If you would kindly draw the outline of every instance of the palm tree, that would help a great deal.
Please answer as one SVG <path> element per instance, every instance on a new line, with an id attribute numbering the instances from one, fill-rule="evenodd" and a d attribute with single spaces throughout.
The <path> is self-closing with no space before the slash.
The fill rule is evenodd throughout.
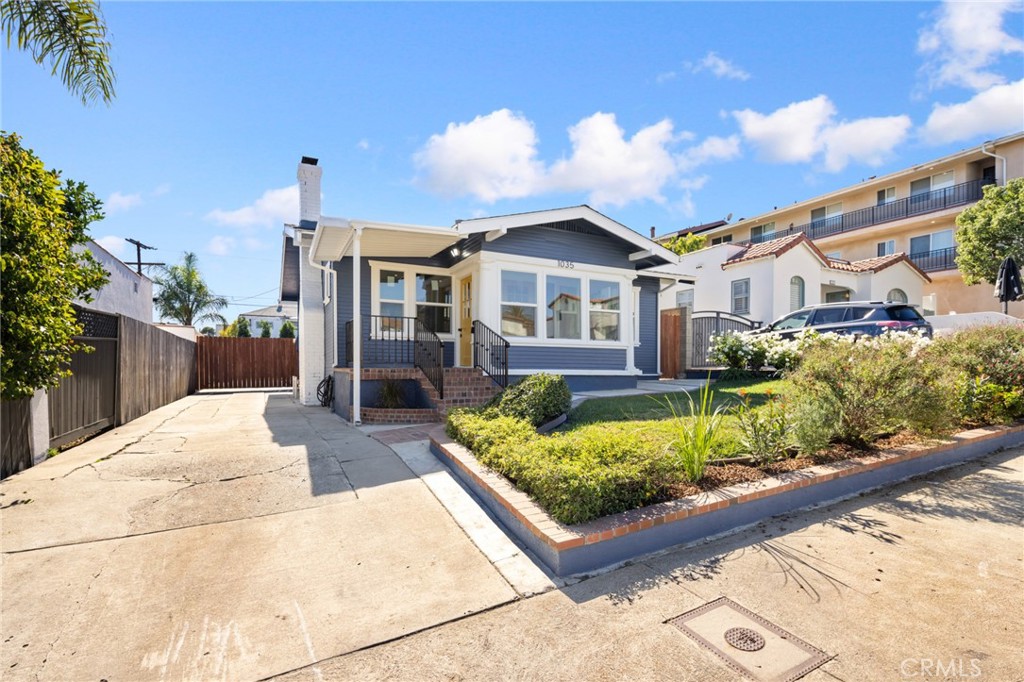
<path id="1" fill-rule="evenodd" d="M 161 288 L 159 293 L 153 301 L 161 318 L 175 321 L 183 325 L 191 326 L 204 321 L 227 322 L 218 311 L 228 306 L 226 297 L 213 295 L 198 270 L 196 253 L 185 252 L 182 264 L 163 268 L 162 274 L 153 280 Z"/>
<path id="2" fill-rule="evenodd" d="M 90 104 L 100 98 L 108 105 L 115 96 L 114 89 L 115 74 L 110 64 L 110 44 L 107 40 L 107 27 L 95 0 L 0 0 L 0 27 L 6 35 L 8 49 L 15 37 L 18 49 L 28 51 L 38 65 L 48 60 L 52 75 L 58 75 L 67 89 L 81 98 L 83 104 Z"/>

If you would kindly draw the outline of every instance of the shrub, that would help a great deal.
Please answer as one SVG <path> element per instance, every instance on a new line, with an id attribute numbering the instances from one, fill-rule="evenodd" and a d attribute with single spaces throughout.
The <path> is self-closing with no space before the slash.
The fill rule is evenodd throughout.
<path id="1" fill-rule="evenodd" d="M 446 433 L 457 442 L 474 452 L 478 460 L 486 466 L 502 471 L 500 454 L 530 440 L 538 437 L 534 428 L 530 423 L 516 417 L 500 416 L 487 416 L 476 410 L 470 409 L 458 409 L 449 413 L 446 424 Z M 494 448 L 498 452 L 492 457 Z"/>
<path id="2" fill-rule="evenodd" d="M 758 463 L 765 464 L 779 459 L 785 454 L 791 430 L 791 425 L 784 400 L 769 391 L 767 404 L 758 408 L 751 407 L 751 399 L 742 389 L 740 393 L 742 400 L 733 410 L 742 433 L 741 443 L 746 450 Z"/>
<path id="3" fill-rule="evenodd" d="M 709 358 L 712 363 L 735 370 L 742 370 L 746 368 L 751 355 L 747 337 L 735 332 L 727 332 L 721 335 L 711 336 L 710 341 L 711 348 Z"/>
<path id="4" fill-rule="evenodd" d="M 567 412 L 571 406 L 571 393 L 565 380 L 561 375 L 539 373 L 527 377 L 521 381 L 507 388 L 503 393 L 496 406 L 498 413 L 507 416 L 517 417 L 525 420 L 537 427 Z"/>
<path id="5" fill-rule="evenodd" d="M 721 405 L 712 411 L 711 389 L 708 383 L 701 388 L 699 403 L 695 403 L 689 393 L 685 394 L 689 403 L 690 418 L 686 419 L 669 397 L 665 399 L 672 413 L 676 436 L 671 445 L 675 464 L 684 474 L 688 481 L 697 482 L 703 478 L 707 462 L 712 455 L 723 418 Z"/>
<path id="6" fill-rule="evenodd" d="M 949 394 L 942 382 L 943 371 L 938 363 L 927 361 L 924 352 L 929 340 L 911 334 L 889 333 L 881 336 L 856 340 L 847 337 L 821 338 L 807 348 L 800 366 L 790 377 L 797 390 L 794 400 L 799 418 L 810 418 L 813 414 L 818 421 L 815 427 L 824 431 L 833 430 L 837 440 L 863 448 L 881 434 L 906 428 L 924 434 L 940 432 L 948 428 L 954 414 Z M 807 405 L 811 401 L 823 401 L 828 409 Z"/>
<path id="7" fill-rule="evenodd" d="M 1007 387 L 1024 386 L 1024 326 L 990 325 L 964 329 L 950 335 L 937 338 L 928 351 L 955 374 L 964 373 L 970 377 L 986 376 L 992 383 Z"/>
<path id="8" fill-rule="evenodd" d="M 406 407 L 405 397 L 402 382 L 398 380 L 390 378 L 386 378 L 381 381 L 378 396 L 378 407 L 388 409 L 399 409 Z"/>

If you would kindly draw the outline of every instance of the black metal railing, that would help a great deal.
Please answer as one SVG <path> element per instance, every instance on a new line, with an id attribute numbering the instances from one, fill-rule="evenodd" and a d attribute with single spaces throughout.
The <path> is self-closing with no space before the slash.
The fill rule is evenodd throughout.
<path id="1" fill-rule="evenodd" d="M 813 240 L 918 215 L 925 214 L 977 201 L 983 196 L 983 186 L 996 183 L 994 179 L 984 178 L 941 189 L 931 191 L 888 203 L 857 210 L 838 216 L 827 218 L 761 235 L 746 241 L 734 242 L 739 245 L 757 244 L 799 233 L 803 233 Z"/>
<path id="2" fill-rule="evenodd" d="M 440 338 L 419 319 L 410 317 L 375 315 L 364 315 L 361 319 L 361 367 L 382 367 L 413 366 L 419 368 L 438 392 L 439 397 L 443 398 L 443 375 L 444 345 Z M 353 320 L 345 322 L 345 360 L 347 366 L 352 366 L 354 358 Z"/>
<path id="3" fill-rule="evenodd" d="M 930 272 L 957 269 L 956 263 L 957 247 L 952 247 L 925 252 L 910 255 L 910 259 L 922 270 L 926 272 Z"/>
<path id="4" fill-rule="evenodd" d="M 473 364 L 489 376 L 500 386 L 505 389 L 508 385 L 508 360 L 510 343 L 502 336 L 478 320 L 474 320 L 472 324 L 473 344 Z"/>
<path id="5" fill-rule="evenodd" d="M 444 399 L 444 344 L 435 332 L 431 330 L 419 319 L 415 319 L 414 334 L 414 365 L 422 371 L 428 380 L 438 392 L 439 398 Z"/>

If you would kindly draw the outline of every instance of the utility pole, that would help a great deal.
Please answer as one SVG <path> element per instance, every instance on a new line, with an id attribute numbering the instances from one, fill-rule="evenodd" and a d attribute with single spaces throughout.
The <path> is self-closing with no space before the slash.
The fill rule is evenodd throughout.
<path id="1" fill-rule="evenodd" d="M 136 246 L 137 252 L 137 258 L 134 264 L 137 268 L 137 272 L 140 276 L 142 273 L 142 266 L 156 266 L 165 265 L 165 263 L 159 262 L 142 262 L 141 257 L 141 249 L 151 250 L 155 250 L 155 247 L 146 245 L 137 240 L 130 238 L 126 238 L 125 241 Z"/>

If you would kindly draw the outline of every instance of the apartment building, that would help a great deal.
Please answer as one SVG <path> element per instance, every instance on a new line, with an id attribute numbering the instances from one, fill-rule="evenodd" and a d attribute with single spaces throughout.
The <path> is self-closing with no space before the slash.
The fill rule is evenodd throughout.
<path id="1" fill-rule="evenodd" d="M 732 223 L 713 223 L 690 230 L 707 236 L 709 247 L 722 244 L 757 245 L 799 233 L 806 235 L 827 259 L 840 265 L 902 253 L 931 279 L 923 284 L 920 303 L 928 315 L 1002 310 L 990 284 L 966 286 L 956 266 L 956 216 L 982 197 L 983 186 L 1024 176 L 1024 131 L 881 177 L 872 177 L 859 184 Z M 821 302 L 847 301 L 857 291 L 838 286 L 822 293 Z M 1010 303 L 1009 314 L 1024 318 L 1024 302 Z M 673 233 L 658 239 L 664 241 L 679 233 Z"/>

